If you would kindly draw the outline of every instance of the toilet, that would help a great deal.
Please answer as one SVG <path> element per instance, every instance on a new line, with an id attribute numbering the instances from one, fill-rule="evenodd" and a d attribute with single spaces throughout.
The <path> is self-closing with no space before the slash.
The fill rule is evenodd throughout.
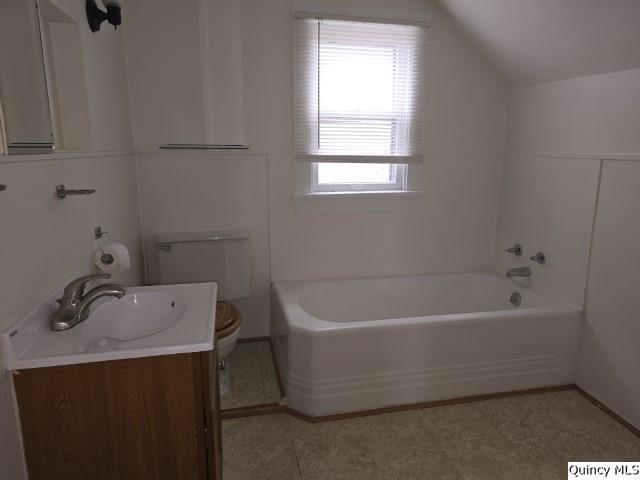
<path id="1" fill-rule="evenodd" d="M 194 283 L 201 282 L 218 282 L 218 299 L 215 324 L 219 362 L 223 362 L 233 350 L 240 334 L 242 318 L 237 308 L 226 300 L 248 297 L 250 293 L 250 260 L 248 232 L 241 230 L 221 231 L 183 232 L 156 234 L 153 241 L 153 250 L 149 267 L 149 283 L 162 284 Z"/>

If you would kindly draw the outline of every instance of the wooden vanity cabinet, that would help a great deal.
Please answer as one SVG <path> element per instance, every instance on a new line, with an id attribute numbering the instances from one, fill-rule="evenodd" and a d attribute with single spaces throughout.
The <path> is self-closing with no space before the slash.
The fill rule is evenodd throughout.
<path id="1" fill-rule="evenodd" d="M 215 351 L 210 351 L 21 370 L 13 373 L 20 415 L 28 471 L 30 480 L 164 480 L 220 480 L 222 457 L 217 371 Z"/>

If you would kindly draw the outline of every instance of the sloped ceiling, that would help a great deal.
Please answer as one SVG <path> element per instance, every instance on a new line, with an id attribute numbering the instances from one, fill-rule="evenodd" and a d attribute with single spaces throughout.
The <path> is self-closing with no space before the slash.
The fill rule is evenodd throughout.
<path id="1" fill-rule="evenodd" d="M 438 0 L 443 7 L 466 31 L 469 36 L 511 83 L 516 85 L 531 84 L 588 75 L 640 68 L 640 0 Z"/>

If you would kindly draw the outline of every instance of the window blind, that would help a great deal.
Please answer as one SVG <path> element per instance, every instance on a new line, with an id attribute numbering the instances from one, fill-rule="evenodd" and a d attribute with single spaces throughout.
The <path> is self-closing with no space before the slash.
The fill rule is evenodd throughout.
<path id="1" fill-rule="evenodd" d="M 311 18 L 300 13 L 295 20 L 295 143 L 296 157 L 299 161 L 322 162 L 408 163 L 421 161 L 423 148 L 426 47 L 426 27 L 418 25 L 324 18 Z"/>

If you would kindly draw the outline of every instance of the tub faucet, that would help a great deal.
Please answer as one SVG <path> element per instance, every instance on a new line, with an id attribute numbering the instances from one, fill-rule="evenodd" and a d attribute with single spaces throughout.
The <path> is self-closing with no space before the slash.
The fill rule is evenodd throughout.
<path id="1" fill-rule="evenodd" d="M 60 331 L 72 328 L 88 318 L 90 311 L 90 305 L 99 298 L 109 296 L 120 298 L 126 295 L 126 291 L 124 287 L 116 284 L 109 284 L 101 285 L 89 291 L 85 294 L 84 291 L 85 285 L 92 280 L 101 278 L 106 279 L 110 278 L 111 274 L 93 274 L 78 278 L 70 282 L 65 288 L 62 298 L 58 299 L 59 306 L 52 316 L 51 321 L 51 329 L 55 331 Z"/>
<path id="2" fill-rule="evenodd" d="M 524 267 L 514 268 L 507 270 L 506 275 L 508 278 L 519 277 L 527 277 L 531 276 L 532 271 L 531 271 L 530 267 L 526 266 Z"/>

